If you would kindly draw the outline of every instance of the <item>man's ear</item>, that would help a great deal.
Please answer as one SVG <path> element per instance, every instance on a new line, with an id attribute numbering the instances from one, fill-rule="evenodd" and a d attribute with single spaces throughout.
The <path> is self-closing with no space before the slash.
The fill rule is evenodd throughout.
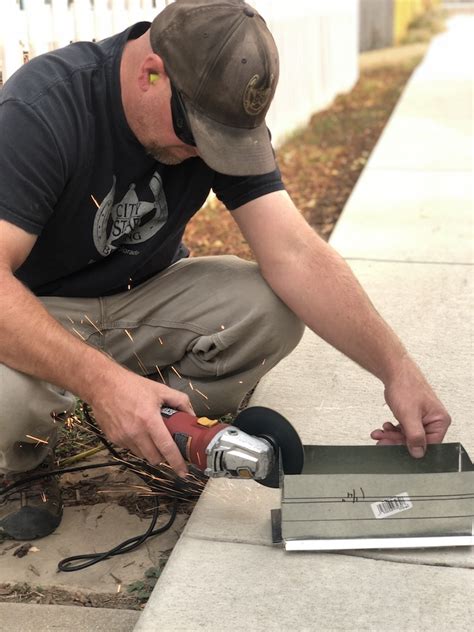
<path id="1" fill-rule="evenodd" d="M 153 53 L 151 53 L 145 57 L 140 67 L 138 80 L 140 88 L 144 91 L 146 91 L 156 84 L 161 79 L 165 79 L 167 77 L 161 57 Z"/>

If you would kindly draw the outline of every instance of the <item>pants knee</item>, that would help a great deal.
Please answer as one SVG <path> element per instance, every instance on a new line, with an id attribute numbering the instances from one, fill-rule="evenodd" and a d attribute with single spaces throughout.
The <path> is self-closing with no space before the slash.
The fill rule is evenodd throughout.
<path id="1" fill-rule="evenodd" d="M 305 328 L 304 324 L 274 292 L 261 275 L 259 269 L 255 266 L 254 288 L 251 295 L 258 297 L 255 310 L 255 334 L 258 339 L 258 343 L 267 353 L 277 355 L 279 360 L 290 353 L 297 345 L 301 339 Z"/>
<path id="2" fill-rule="evenodd" d="M 234 285 L 229 313 L 233 312 L 232 326 L 221 331 L 219 338 L 223 348 L 227 348 L 235 359 L 239 357 L 242 361 L 241 369 L 249 368 L 249 364 L 266 363 L 265 372 L 271 368 L 292 351 L 300 341 L 304 331 L 304 324 L 273 291 L 262 276 L 256 263 L 247 262 L 236 259 L 238 271 L 234 280 Z"/>
<path id="3" fill-rule="evenodd" d="M 41 462 L 50 446 L 54 445 L 57 432 L 55 423 L 52 414 L 64 411 L 70 411 L 74 408 L 75 400 L 72 394 L 62 390 L 52 385 L 0 364 L 0 470 L 11 471 L 25 471 L 34 467 Z M 32 445 L 35 449 L 29 450 Z"/>

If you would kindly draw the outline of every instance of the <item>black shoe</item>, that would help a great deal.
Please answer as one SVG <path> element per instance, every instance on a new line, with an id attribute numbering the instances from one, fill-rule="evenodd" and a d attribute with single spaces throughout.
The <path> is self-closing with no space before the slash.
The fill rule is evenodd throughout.
<path id="1" fill-rule="evenodd" d="M 40 466 L 28 472 L 0 476 L 0 538 L 7 538 L 17 540 L 31 540 L 47 536 L 54 531 L 61 522 L 63 507 L 59 485 L 56 477 L 52 476 L 25 483 L 5 494 L 1 494 L 1 492 L 13 483 L 20 482 L 32 476 L 54 469 L 53 457 L 48 457 Z"/>

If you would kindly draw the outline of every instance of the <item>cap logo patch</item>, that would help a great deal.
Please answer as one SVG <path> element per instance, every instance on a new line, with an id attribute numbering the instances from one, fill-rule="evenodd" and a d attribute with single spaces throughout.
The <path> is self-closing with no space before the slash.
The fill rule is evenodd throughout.
<path id="1" fill-rule="evenodd" d="M 256 116 L 264 110 L 270 99 L 271 93 L 271 87 L 275 76 L 271 74 L 268 88 L 258 88 L 257 84 L 259 81 L 260 77 L 257 73 L 249 81 L 245 89 L 243 97 L 243 105 L 246 113 L 252 116 Z"/>

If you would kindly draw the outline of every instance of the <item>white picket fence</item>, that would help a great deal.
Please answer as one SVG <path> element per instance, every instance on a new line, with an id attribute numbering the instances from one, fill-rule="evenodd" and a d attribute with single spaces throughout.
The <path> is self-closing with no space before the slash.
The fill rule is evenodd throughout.
<path id="1" fill-rule="evenodd" d="M 279 47 L 281 71 L 279 87 L 267 119 L 276 144 L 297 128 L 305 124 L 312 113 L 327 106 L 337 94 L 351 89 L 358 77 L 358 0 L 249 0 L 251 4 L 265 17 Z M 142 20 L 151 21 L 170 0 L 0 0 L 0 69 L 4 82 L 27 59 L 79 40 L 99 40 L 124 29 L 129 25 Z"/>
<path id="2" fill-rule="evenodd" d="M 338 94 L 349 91 L 357 81 L 359 74 L 358 56 L 359 52 L 359 0 L 248 0 L 265 18 L 276 41 L 280 57 L 280 78 L 276 95 L 268 114 L 267 120 L 277 145 L 298 128 L 306 125 L 312 114 L 327 107 Z"/>

